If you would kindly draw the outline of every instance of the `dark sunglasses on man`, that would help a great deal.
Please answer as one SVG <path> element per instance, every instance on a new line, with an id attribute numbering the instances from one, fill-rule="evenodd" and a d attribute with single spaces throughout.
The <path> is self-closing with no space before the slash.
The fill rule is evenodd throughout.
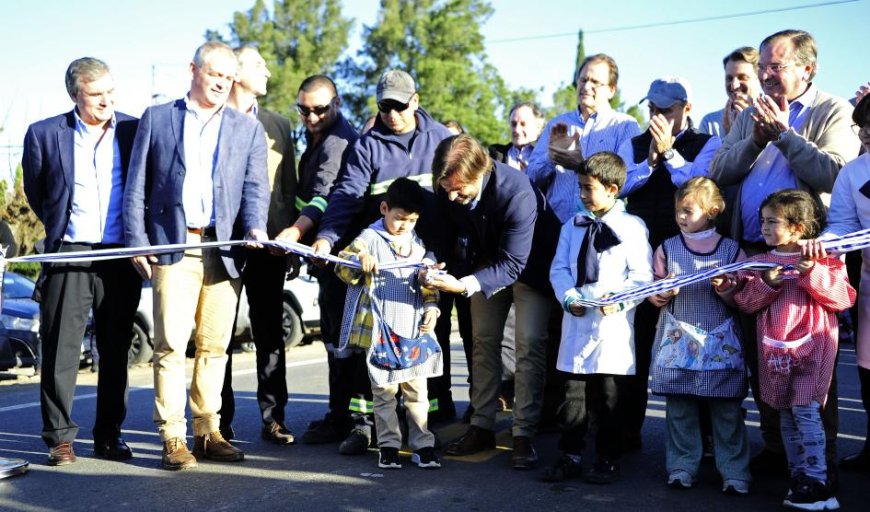
<path id="1" fill-rule="evenodd" d="M 391 111 L 395 111 L 398 113 L 404 112 L 409 106 L 409 103 L 402 103 L 395 100 L 383 100 L 377 104 L 378 109 L 380 113 L 388 114 Z"/>
<path id="2" fill-rule="evenodd" d="M 331 109 L 332 103 L 332 99 L 327 104 L 320 106 L 308 107 L 297 103 L 296 108 L 299 114 L 304 117 L 308 117 L 312 113 L 319 117 L 325 115 Z"/>

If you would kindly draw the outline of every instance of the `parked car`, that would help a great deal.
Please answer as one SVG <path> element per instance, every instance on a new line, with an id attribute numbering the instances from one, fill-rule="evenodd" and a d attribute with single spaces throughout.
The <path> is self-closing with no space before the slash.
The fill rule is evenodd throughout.
<path id="1" fill-rule="evenodd" d="M 0 356 L 0 369 L 20 367 L 38 366 L 39 340 L 39 304 L 32 299 L 35 283 L 23 275 L 7 270 L 3 275 L 2 298 L 2 312 L 0 312 Z"/>
<path id="2" fill-rule="evenodd" d="M 296 279 L 284 282 L 282 328 L 284 332 L 285 346 L 289 348 L 297 345 L 308 337 L 319 335 L 320 329 L 320 319 L 318 299 L 319 286 L 316 280 L 307 273 L 304 267 L 303 272 Z M 153 292 L 150 281 L 145 281 L 133 326 L 129 365 L 142 364 L 150 361 L 153 354 L 154 322 L 153 307 Z M 240 298 L 233 341 L 239 344 L 245 350 L 253 350 L 247 295 L 243 288 Z"/>

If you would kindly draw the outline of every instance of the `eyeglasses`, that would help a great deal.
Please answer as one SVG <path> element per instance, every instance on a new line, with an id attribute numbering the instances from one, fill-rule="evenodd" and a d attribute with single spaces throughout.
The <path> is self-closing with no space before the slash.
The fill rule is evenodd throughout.
<path id="1" fill-rule="evenodd" d="M 789 67 L 795 64 L 793 61 L 789 63 L 783 63 L 769 64 L 765 65 L 759 64 L 758 69 L 758 75 L 765 72 L 771 74 L 778 74 L 788 67 Z"/>
<path id="2" fill-rule="evenodd" d="M 582 88 L 584 86 L 588 83 L 592 85 L 593 88 L 598 88 L 609 85 L 609 84 L 604 83 L 595 79 L 587 77 L 580 77 L 578 80 L 578 86 Z"/>
<path id="3" fill-rule="evenodd" d="M 398 113 L 403 112 L 409 108 L 410 103 L 401 103 L 397 101 L 393 100 L 385 100 L 378 103 L 377 106 L 379 112 L 387 115 L 390 111 L 394 111 Z"/>
<path id="4" fill-rule="evenodd" d="M 330 110 L 332 106 L 332 101 L 334 98 L 329 100 L 327 104 L 320 106 L 308 107 L 297 103 L 296 108 L 299 114 L 304 117 L 308 117 L 313 112 L 318 118 L 324 115 Z"/>

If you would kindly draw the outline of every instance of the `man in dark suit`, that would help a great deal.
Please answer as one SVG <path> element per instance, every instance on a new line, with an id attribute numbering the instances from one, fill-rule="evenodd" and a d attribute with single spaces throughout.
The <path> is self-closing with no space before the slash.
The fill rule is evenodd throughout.
<path id="1" fill-rule="evenodd" d="M 279 445 L 289 445 L 295 442 L 293 434 L 288 431 L 284 422 L 288 393 L 286 379 L 285 345 L 282 326 L 283 312 L 283 286 L 287 269 L 287 259 L 283 253 L 276 254 L 258 249 L 248 250 L 242 280 L 248 300 L 251 326 L 256 352 L 257 377 L 258 381 L 257 398 L 263 424 L 260 435 L 263 439 Z M 270 74 L 265 61 L 256 48 L 244 46 L 234 50 L 239 62 L 239 69 L 227 103 L 232 108 L 258 120 L 263 125 L 267 137 L 268 153 L 267 164 L 271 196 L 268 207 L 267 234 L 273 238 L 297 218 L 298 212 L 294 205 L 297 187 L 294 151 L 289 122 L 286 118 L 259 106 L 257 97 L 265 95 Z M 232 386 L 232 348 L 230 344 L 222 394 L 222 405 L 220 411 L 220 431 L 227 441 L 234 437 L 232 426 L 235 408 Z"/>
<path id="2" fill-rule="evenodd" d="M 52 253 L 123 246 L 122 197 L 137 120 L 114 110 L 114 82 L 106 63 L 88 56 L 72 61 L 66 73 L 66 87 L 76 107 L 70 112 L 35 123 L 27 131 L 22 162 L 25 193 L 31 207 L 45 226 L 45 253 Z M 41 408 L 43 419 L 43 439 L 50 448 L 49 465 L 65 465 L 76 461 L 72 445 L 79 429 L 70 416 L 82 341 L 89 310 L 93 308 L 97 346 L 101 359 L 97 391 L 97 413 L 93 431 L 95 454 L 113 460 L 129 459 L 133 453 L 120 437 L 122 423 L 126 414 L 127 386 L 127 361 L 133 320 L 141 290 L 141 280 L 126 260 L 44 265 L 37 287 L 40 310 L 42 347 Z"/>
<path id="3" fill-rule="evenodd" d="M 427 285 L 443 292 L 460 294 L 470 298 L 472 323 L 474 387 L 471 394 L 471 404 L 474 408 L 471 425 L 464 436 L 447 447 L 446 454 L 457 456 L 469 455 L 495 446 L 494 430 L 502 370 L 501 341 L 505 321 L 511 304 L 516 303 L 517 336 L 516 397 L 513 429 L 514 449 L 510 464 L 517 469 L 529 469 L 537 463 L 538 458 L 531 441 L 541 415 L 549 318 L 555 298 L 549 283 L 549 266 L 555 251 L 559 230 L 558 220 L 527 176 L 503 164 L 494 162 L 479 142 L 466 134 L 443 140 L 436 150 L 432 168 L 437 205 L 445 223 L 446 240 L 435 247 L 452 247 L 456 239 L 465 238 L 471 273 L 459 279 L 451 275 L 432 276 Z"/>
<path id="4" fill-rule="evenodd" d="M 151 107 L 144 112 L 134 142 L 124 204 L 124 234 L 128 247 L 240 239 L 244 232 L 252 247 L 267 239 L 265 231 L 268 199 L 266 135 L 259 121 L 224 106 L 237 73 L 237 60 L 229 46 L 212 40 L 199 47 L 190 66 L 192 81 L 188 96 L 170 103 Z M 242 461 L 245 455 L 227 442 L 219 432 L 220 395 L 226 363 L 226 351 L 230 338 L 241 286 L 240 277 L 245 255 L 243 247 L 237 246 L 132 258 L 135 267 L 144 278 L 153 278 L 155 325 L 154 369 L 155 381 L 155 420 L 164 444 L 162 467 L 173 470 L 196 467 L 196 457 L 220 461 Z M 194 435 L 193 455 L 186 446 L 185 391 L 185 351 L 194 326 L 195 357 L 190 396 Z"/>

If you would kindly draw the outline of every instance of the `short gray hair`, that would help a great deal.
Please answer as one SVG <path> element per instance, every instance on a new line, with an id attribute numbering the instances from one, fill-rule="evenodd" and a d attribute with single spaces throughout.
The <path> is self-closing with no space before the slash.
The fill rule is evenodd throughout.
<path id="1" fill-rule="evenodd" d="M 214 41 L 209 41 L 199 46 L 195 52 L 193 59 L 193 64 L 200 68 L 203 66 L 206 56 L 213 51 L 220 51 L 225 52 L 237 59 L 236 55 L 231 47 L 224 43 L 219 41 L 213 40 Z"/>
<path id="2" fill-rule="evenodd" d="M 71 98 L 76 98 L 84 82 L 90 82 L 99 79 L 110 72 L 108 65 L 104 62 L 98 59 L 91 57 L 85 57 L 74 60 L 66 70 L 65 79 L 65 83 L 67 91 Z"/>

